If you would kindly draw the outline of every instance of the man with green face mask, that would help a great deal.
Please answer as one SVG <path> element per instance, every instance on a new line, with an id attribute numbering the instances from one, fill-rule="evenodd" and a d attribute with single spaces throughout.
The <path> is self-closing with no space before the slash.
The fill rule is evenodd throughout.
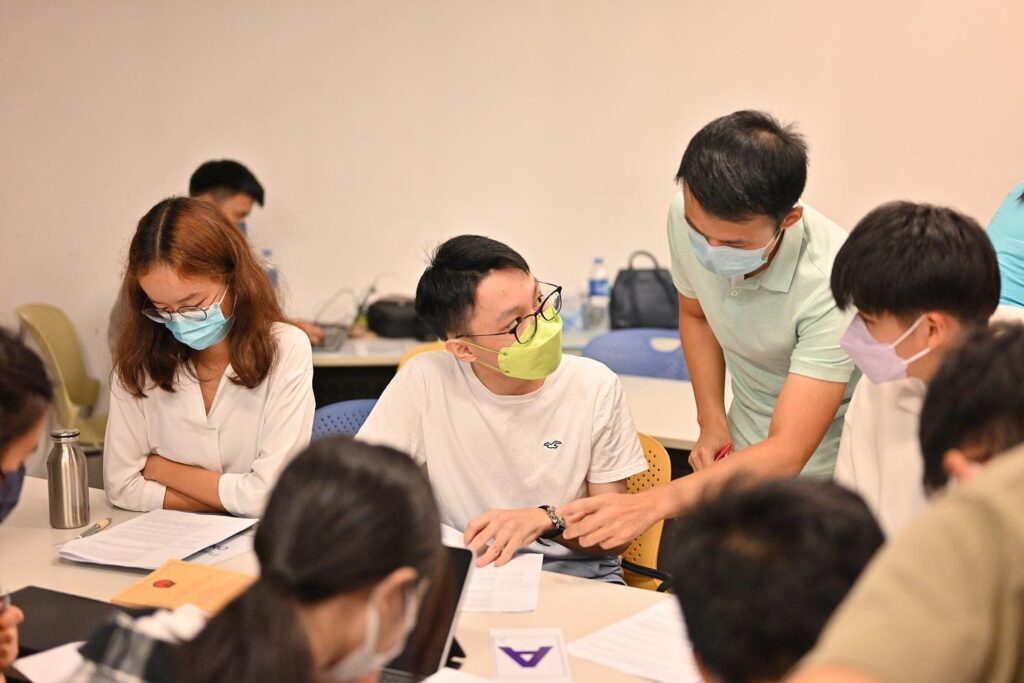
<path id="1" fill-rule="evenodd" d="M 387 388 L 356 438 L 406 451 L 428 470 L 444 523 L 464 532 L 466 545 L 479 553 L 478 565 L 504 564 L 522 549 L 545 554 L 545 569 L 621 583 L 620 548 L 585 550 L 561 537 L 563 523 L 553 512 L 558 506 L 592 494 L 626 492 L 625 478 L 648 469 L 618 378 L 594 360 L 562 355 L 561 288 L 534 278 L 525 259 L 506 245 L 484 237 L 467 235 L 450 239 L 436 250 L 417 287 L 416 311 L 445 342 L 446 351 L 418 355 L 407 363 Z"/>

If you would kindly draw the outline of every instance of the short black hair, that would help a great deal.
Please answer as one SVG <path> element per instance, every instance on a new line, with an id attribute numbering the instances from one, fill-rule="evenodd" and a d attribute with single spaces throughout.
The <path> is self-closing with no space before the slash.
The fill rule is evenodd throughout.
<path id="1" fill-rule="evenodd" d="M 930 383 L 920 416 L 919 437 L 924 463 L 924 483 L 926 488 L 933 491 L 942 488 L 948 480 L 942 464 L 947 450 L 981 446 L 991 456 L 1024 442 L 1024 326 L 1019 323 L 996 323 L 989 327 L 980 327 L 964 337 L 959 347 L 947 355 Z"/>
<path id="2" fill-rule="evenodd" d="M 996 253 L 986 233 L 975 220 L 950 208 L 900 201 L 882 205 L 868 213 L 854 228 L 836 255 L 831 275 L 831 289 L 838 307 L 843 311 L 851 306 L 870 314 L 892 314 L 906 321 L 930 310 L 944 311 L 966 323 L 985 324 L 998 305 L 1000 293 L 1000 276 Z"/>
<path id="3" fill-rule="evenodd" d="M 725 683 L 739 683 L 780 678 L 812 648 L 832 612 L 839 605 L 885 537 L 865 502 L 856 494 L 826 480 L 794 479 L 753 484 L 744 480 L 731 480 L 720 494 L 704 502 L 676 522 L 671 565 L 675 591 L 683 612 L 689 638 L 702 663 Z"/>
<path id="4" fill-rule="evenodd" d="M 264 205 L 265 199 L 264 189 L 255 176 L 249 169 L 237 161 L 224 159 L 204 162 L 192 175 L 189 184 L 189 194 L 193 197 L 208 193 L 225 195 L 244 194 L 250 197 L 259 205 Z"/>
<path id="5" fill-rule="evenodd" d="M 690 141 L 683 155 L 676 179 L 676 183 L 684 183 L 692 195 L 706 212 L 724 221 L 743 222 L 757 215 L 767 215 L 780 223 L 797 203 L 805 188 L 807 175 L 807 145 L 792 125 L 784 126 L 768 113 L 747 110 L 733 113 L 716 119 L 702 128 Z"/>
<path id="6" fill-rule="evenodd" d="M 513 269 L 531 273 L 525 258 L 505 244 L 486 237 L 475 235 L 463 235 L 449 239 L 438 247 L 431 256 L 430 263 L 422 275 L 417 286 L 415 304 L 416 312 L 438 337 L 443 340 L 468 334 L 467 324 L 475 303 L 475 297 L 478 284 L 486 275 L 495 270 Z"/>
<path id="7" fill-rule="evenodd" d="M 28 431 L 46 412 L 53 397 L 53 389 L 41 359 L 11 332 L 0 327 L 0 455 L 8 448 L 11 442 L 25 435 Z"/>

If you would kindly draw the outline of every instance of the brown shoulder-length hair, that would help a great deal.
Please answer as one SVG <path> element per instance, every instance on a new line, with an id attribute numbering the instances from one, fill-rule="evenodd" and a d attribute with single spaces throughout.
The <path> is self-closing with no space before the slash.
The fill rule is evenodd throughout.
<path id="1" fill-rule="evenodd" d="M 145 390 L 154 386 L 173 393 L 175 377 L 181 367 L 194 376 L 194 369 L 188 361 L 192 350 L 178 342 L 165 326 L 142 315 L 141 310 L 151 304 L 139 283 L 139 277 L 157 265 L 168 265 L 183 275 L 208 277 L 225 283 L 233 295 L 232 325 L 228 335 L 230 363 L 235 376 L 229 378 L 234 383 L 252 389 L 265 379 L 275 361 L 277 350 L 271 332 L 272 324 L 285 319 L 270 281 L 243 235 L 214 204 L 193 198 L 173 197 L 159 202 L 140 220 L 130 246 L 127 267 L 122 286 L 121 321 L 116 335 L 114 373 L 129 394 L 139 398 L 145 397 Z"/>

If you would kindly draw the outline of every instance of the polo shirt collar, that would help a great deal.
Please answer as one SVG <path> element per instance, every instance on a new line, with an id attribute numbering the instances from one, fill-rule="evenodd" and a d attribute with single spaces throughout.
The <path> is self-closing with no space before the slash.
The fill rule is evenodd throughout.
<path id="1" fill-rule="evenodd" d="M 762 288 L 781 293 L 789 293 L 795 277 L 804 239 L 805 225 L 805 220 L 802 216 L 799 221 L 784 231 L 779 249 L 769 266 L 766 270 L 752 278 L 748 278 L 736 285 L 741 288 L 748 289 Z"/>

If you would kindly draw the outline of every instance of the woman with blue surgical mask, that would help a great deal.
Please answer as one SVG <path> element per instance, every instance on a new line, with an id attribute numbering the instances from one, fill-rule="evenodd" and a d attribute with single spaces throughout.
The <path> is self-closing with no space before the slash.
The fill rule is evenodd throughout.
<path id="1" fill-rule="evenodd" d="M 129 680 L 145 683 L 212 683 L 228 680 L 234 683 L 348 683 L 376 681 L 381 669 L 403 650 L 423 605 L 427 614 L 436 603 L 425 593 L 446 560 L 440 542 L 440 521 L 427 477 L 408 455 L 389 448 L 361 443 L 344 436 L 319 439 L 284 469 L 256 533 L 254 548 L 261 567 L 258 581 L 211 619 L 189 606 L 133 620 L 122 615 L 96 633 L 82 650 L 86 660 L 70 683 Z M 431 593 L 445 601 L 443 589 Z"/>
<path id="2" fill-rule="evenodd" d="M 158 203 L 141 219 L 131 244 L 123 284 L 123 309 L 116 338 L 110 407 L 104 454 L 104 477 L 107 496 L 116 506 L 142 511 L 160 508 L 194 511 L 224 511 L 241 516 L 259 516 L 280 470 L 309 442 L 314 409 L 311 348 L 305 333 L 286 322 L 271 283 L 244 237 L 213 204 L 190 198 L 171 198 Z"/>
<path id="3" fill-rule="evenodd" d="M 0 523 L 12 512 L 19 498 L 25 473 L 24 463 L 35 450 L 44 434 L 53 390 L 41 360 L 10 332 L 0 328 Z M 16 605 L 4 605 L 0 601 L 0 681 L 3 672 L 18 655 L 18 626 L 25 616 Z M 7 552 L 18 552 L 8 547 Z"/>

